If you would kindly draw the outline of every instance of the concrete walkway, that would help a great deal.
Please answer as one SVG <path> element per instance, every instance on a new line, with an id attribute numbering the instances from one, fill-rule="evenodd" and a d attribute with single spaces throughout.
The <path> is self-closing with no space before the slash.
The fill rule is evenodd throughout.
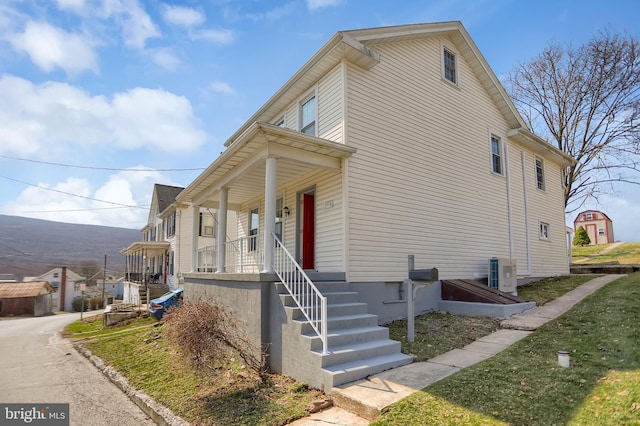
<path id="1" fill-rule="evenodd" d="M 625 275 L 606 275 L 592 280 L 556 299 L 542 306 L 502 321 L 502 329 L 483 337 L 461 349 L 455 349 L 425 362 L 418 362 L 380 373 L 362 380 L 340 386 L 332 389 L 331 396 L 336 406 L 291 423 L 296 426 L 366 425 L 380 414 L 381 410 L 423 388 L 465 368 L 490 358 L 522 339 L 547 322 L 563 314 L 584 298 L 600 288 Z"/>

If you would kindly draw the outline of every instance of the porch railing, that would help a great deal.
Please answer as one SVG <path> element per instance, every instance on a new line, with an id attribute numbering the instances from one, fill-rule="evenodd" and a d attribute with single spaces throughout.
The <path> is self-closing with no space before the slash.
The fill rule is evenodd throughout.
<path id="1" fill-rule="evenodd" d="M 264 263 L 263 256 L 263 246 L 258 234 L 225 243 L 226 261 L 224 266 L 226 272 L 234 273 L 257 272 L 262 269 Z M 197 250 L 197 272 L 214 272 L 218 271 L 216 246 L 211 245 L 203 247 Z"/>
<path id="2" fill-rule="evenodd" d="M 274 254 L 274 262 L 273 266 L 276 273 L 308 321 L 315 332 L 321 339 L 323 346 L 323 354 L 329 354 L 328 346 L 327 331 L 328 326 L 327 317 L 327 297 L 323 296 L 295 259 L 278 238 L 275 234 L 276 248 Z"/>

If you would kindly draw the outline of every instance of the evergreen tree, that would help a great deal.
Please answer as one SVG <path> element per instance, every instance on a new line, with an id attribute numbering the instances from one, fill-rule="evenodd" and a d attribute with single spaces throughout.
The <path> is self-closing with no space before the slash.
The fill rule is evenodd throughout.
<path id="1" fill-rule="evenodd" d="M 591 241 L 586 230 L 582 227 L 584 226 L 579 226 L 579 227 L 576 231 L 576 233 L 573 240 L 573 245 L 580 246 L 588 245 L 592 242 Z"/>

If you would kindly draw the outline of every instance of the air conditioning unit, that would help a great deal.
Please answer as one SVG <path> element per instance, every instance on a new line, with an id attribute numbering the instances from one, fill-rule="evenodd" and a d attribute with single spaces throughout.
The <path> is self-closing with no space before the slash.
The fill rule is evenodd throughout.
<path id="1" fill-rule="evenodd" d="M 488 283 L 490 288 L 495 288 L 502 292 L 513 293 L 517 292 L 517 265 L 515 259 L 495 258 L 491 258 L 489 261 L 489 279 Z"/>

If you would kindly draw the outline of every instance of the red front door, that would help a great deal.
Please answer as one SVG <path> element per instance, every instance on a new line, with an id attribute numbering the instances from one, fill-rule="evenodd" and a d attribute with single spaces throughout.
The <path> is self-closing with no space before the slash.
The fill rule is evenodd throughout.
<path id="1" fill-rule="evenodd" d="M 303 269 L 314 269 L 315 249 L 315 196 L 312 192 L 303 194 L 302 207 L 302 221 L 301 234 L 302 242 L 301 265 Z"/>

